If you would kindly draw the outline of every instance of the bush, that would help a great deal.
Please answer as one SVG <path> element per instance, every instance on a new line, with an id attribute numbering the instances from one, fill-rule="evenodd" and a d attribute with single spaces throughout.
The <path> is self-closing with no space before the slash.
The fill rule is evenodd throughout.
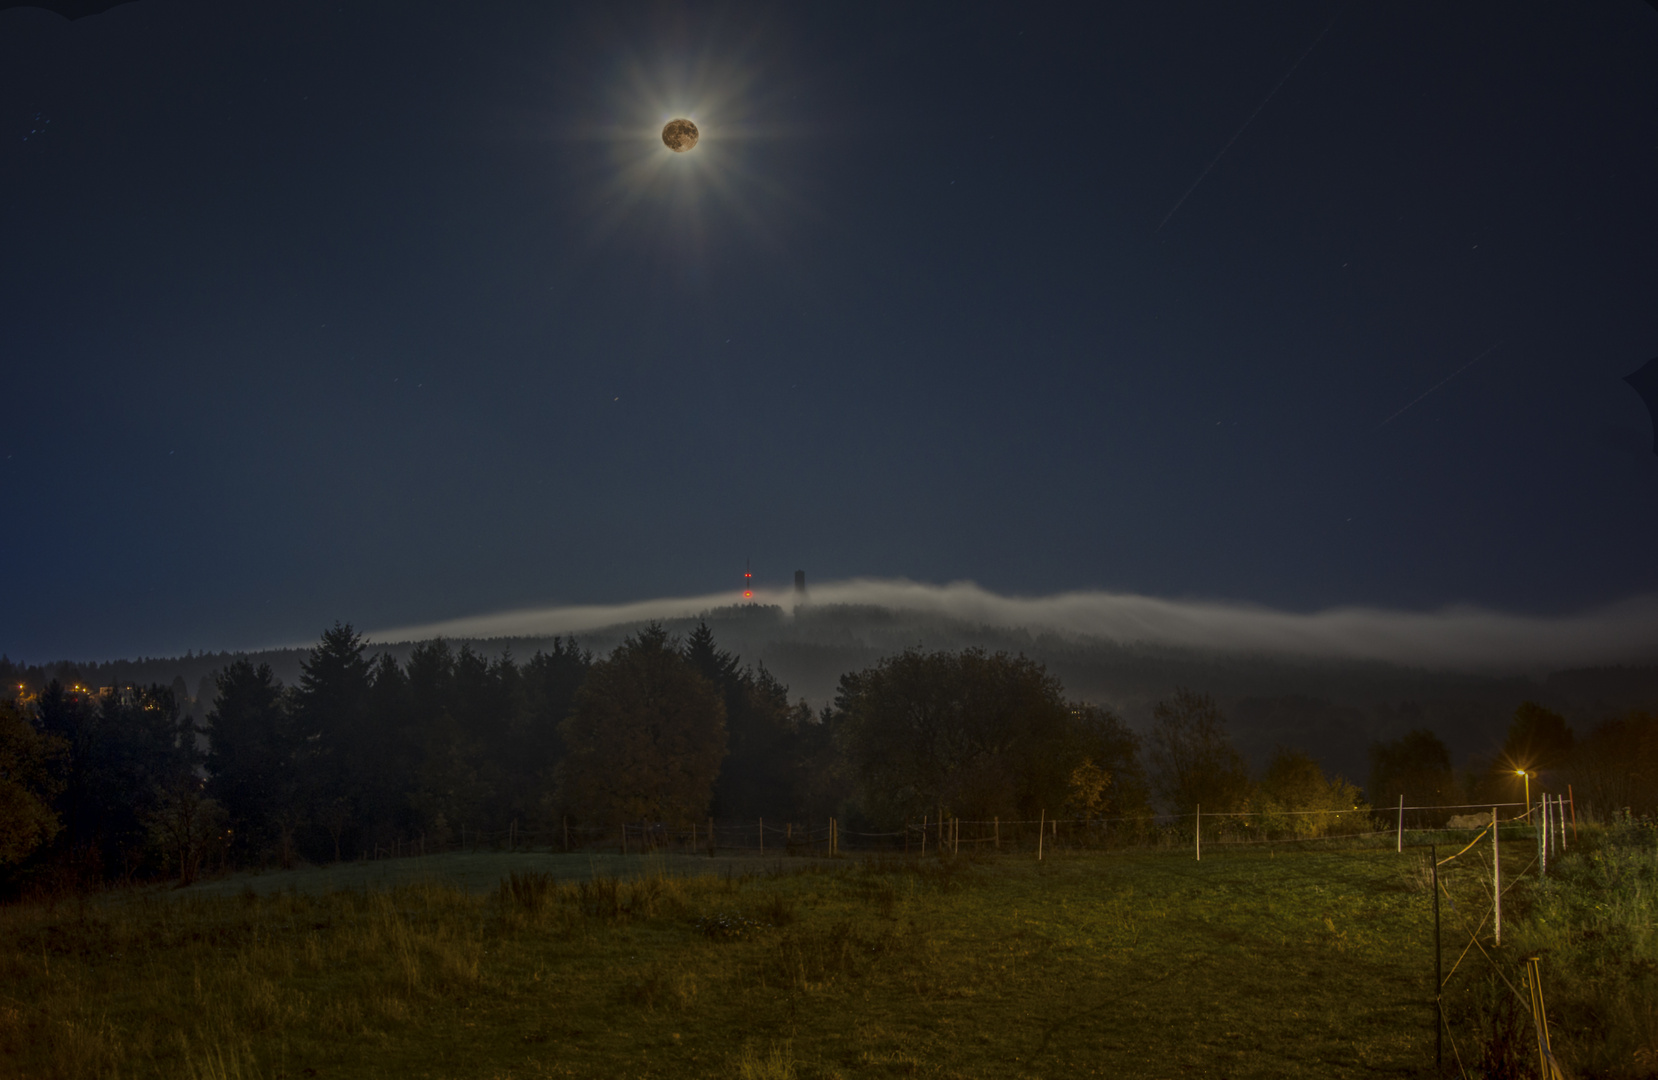
<path id="1" fill-rule="evenodd" d="M 1610 827 L 1582 830 L 1578 846 L 1550 864 L 1549 877 L 1533 891 L 1529 906 L 1515 922 L 1512 941 L 1514 955 L 1541 955 L 1544 988 L 1556 1057 L 1576 1074 L 1614 1078 L 1651 1077 L 1658 1068 L 1658 826 L 1651 822 L 1633 822 Z M 1523 1046 L 1533 1037 L 1528 1026 L 1515 1036 Z"/>

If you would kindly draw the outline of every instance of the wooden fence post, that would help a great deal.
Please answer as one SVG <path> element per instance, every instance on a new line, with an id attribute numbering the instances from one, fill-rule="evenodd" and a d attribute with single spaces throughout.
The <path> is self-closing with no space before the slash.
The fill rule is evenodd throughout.
<path id="1" fill-rule="evenodd" d="M 1432 868 L 1431 886 L 1433 890 L 1434 904 L 1434 960 L 1436 1031 L 1436 1069 L 1442 1066 L 1442 1044 L 1444 1027 L 1442 997 L 1442 959 L 1440 939 L 1440 916 L 1438 866 L 1436 844 L 1430 844 L 1430 864 Z"/>
<path id="2" fill-rule="evenodd" d="M 1538 850 L 1539 876 L 1546 876 L 1547 868 L 1547 833 L 1546 796 L 1540 794 L 1540 805 L 1543 811 L 1534 829 L 1537 841 Z"/>
<path id="3" fill-rule="evenodd" d="M 1501 891 L 1499 845 L 1499 822 L 1497 809 L 1493 806 L 1492 813 L 1493 862 L 1494 933 L 1495 943 L 1500 946 L 1501 942 Z"/>
<path id="4" fill-rule="evenodd" d="M 1541 985 L 1540 958 L 1534 955 L 1525 960 L 1531 1011 L 1539 1055 L 1540 1075 L 1548 1077 L 1561 1076 L 1561 1070 L 1554 1064 Z"/>
<path id="5" fill-rule="evenodd" d="M 995 849 L 999 851 L 999 815 L 993 819 L 994 841 Z"/>
<path id="6" fill-rule="evenodd" d="M 1549 816 L 1549 808 L 1548 795 L 1540 793 L 1540 798 L 1542 850 L 1542 858 L 1546 860 L 1553 840 L 1551 824 Z"/>
<path id="7" fill-rule="evenodd" d="M 1196 804 L 1195 813 L 1195 839 L 1196 861 L 1201 861 L 1201 804 Z"/>
<path id="8" fill-rule="evenodd" d="M 1039 837 L 1038 860 L 1042 862 L 1043 854 L 1043 847 L 1046 830 L 1045 808 L 1040 812 L 1039 821 Z"/>
<path id="9" fill-rule="evenodd" d="M 925 813 L 921 833 L 921 846 L 920 853 L 923 858 L 925 856 L 926 848 L 927 829 L 928 817 Z"/>
<path id="10" fill-rule="evenodd" d="M 1396 850 L 1397 853 L 1402 853 L 1403 810 L 1404 808 L 1404 796 L 1402 792 L 1399 797 L 1398 812 L 1398 820 Z"/>
<path id="11" fill-rule="evenodd" d="M 759 831 L 759 851 L 760 855 L 764 856 L 764 828 L 763 817 L 758 819 Z"/>

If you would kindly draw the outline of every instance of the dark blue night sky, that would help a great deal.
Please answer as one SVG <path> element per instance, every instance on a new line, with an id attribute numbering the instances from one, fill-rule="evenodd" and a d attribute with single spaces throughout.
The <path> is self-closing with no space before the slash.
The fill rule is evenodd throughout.
<path id="1" fill-rule="evenodd" d="M 1475 3 L 606 5 L 361 3 L 236 5 L 139 0 L 75 22 L 36 8 L 0 11 L 0 494 L 6 504 L 0 649 L 16 659 L 130 655 L 307 640 L 338 617 L 372 629 L 515 607 L 737 590 L 745 558 L 765 584 L 862 576 L 974 581 L 1004 594 L 1089 589 L 1241 601 L 1300 611 L 1350 604 L 1417 610 L 1466 603 L 1522 613 L 1564 613 L 1658 591 L 1658 467 L 1647 410 L 1622 378 L 1658 353 L 1658 13 L 1640 0 Z M 670 155 L 656 134 L 678 114 L 702 127 L 696 150 Z"/>

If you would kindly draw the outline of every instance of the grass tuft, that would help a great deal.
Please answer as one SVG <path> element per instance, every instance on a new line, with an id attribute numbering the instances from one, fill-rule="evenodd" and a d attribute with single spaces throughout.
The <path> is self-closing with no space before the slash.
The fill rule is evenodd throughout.
<path id="1" fill-rule="evenodd" d="M 534 871 L 512 871 L 502 879 L 498 888 L 498 896 L 502 907 L 529 913 L 543 912 L 557 897 L 557 881 L 550 873 Z"/>
<path id="2" fill-rule="evenodd" d="M 797 1072 L 790 1041 L 775 1042 L 764 1052 L 752 1043 L 745 1043 L 741 1052 L 732 1059 L 732 1074 L 739 1080 L 797 1080 Z"/>

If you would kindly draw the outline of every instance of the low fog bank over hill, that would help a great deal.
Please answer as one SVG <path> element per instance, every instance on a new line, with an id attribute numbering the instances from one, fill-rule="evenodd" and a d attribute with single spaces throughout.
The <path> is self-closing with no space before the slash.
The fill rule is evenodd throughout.
<path id="1" fill-rule="evenodd" d="M 1223 704 L 1241 749 L 1259 766 L 1279 744 L 1305 748 L 1329 767 L 1362 783 L 1368 771 L 1368 744 L 1424 725 L 1440 733 L 1459 760 L 1498 749 L 1516 705 L 1534 699 L 1588 726 L 1612 713 L 1658 705 L 1658 665 L 1598 667 L 1529 674 L 1497 674 L 1435 670 L 1376 661 L 1311 658 L 1141 643 L 1125 644 L 1077 634 L 984 624 L 941 615 L 871 606 L 808 604 L 790 612 L 773 604 L 715 608 L 697 616 L 657 620 L 681 637 L 703 619 L 721 644 L 751 663 L 763 663 L 798 696 L 819 707 L 831 701 L 840 676 L 909 647 L 951 650 L 975 646 L 1036 657 L 1061 679 L 1071 697 L 1110 706 L 1140 730 L 1148 725 L 1154 704 L 1178 686 L 1210 693 Z M 474 646 L 496 654 L 504 648 L 521 657 L 550 646 L 551 638 L 525 636 L 478 641 Z M 583 646 L 603 653 L 644 622 L 579 634 Z M 409 645 L 378 646 L 400 654 Z"/>
<path id="2" fill-rule="evenodd" d="M 1259 764 L 1280 744 L 1299 746 L 1355 780 L 1364 779 L 1368 743 L 1424 725 L 1438 731 L 1459 758 L 1495 751 L 1517 704 L 1529 698 L 1566 713 L 1585 728 L 1615 712 L 1658 706 L 1658 597 L 1638 597 L 1597 609 L 1557 616 L 1518 615 L 1462 606 L 1421 613 L 1352 607 L 1303 614 L 1247 605 L 1090 592 L 1035 598 L 1004 597 L 969 583 L 934 586 L 905 581 L 854 580 L 813 587 L 806 602 L 788 592 L 760 593 L 756 604 L 732 607 L 721 597 L 667 598 L 611 607 L 571 607 L 507 612 L 379 633 L 377 640 L 418 639 L 437 633 L 497 639 L 517 651 L 531 651 L 556 633 L 575 634 L 596 651 L 607 649 L 629 630 L 654 619 L 680 635 L 705 616 L 725 647 L 768 667 L 798 695 L 819 706 L 831 699 L 839 676 L 909 646 L 948 650 L 972 646 L 1026 654 L 1044 661 L 1074 697 L 1109 705 L 1137 727 L 1146 726 L 1154 703 L 1178 685 L 1211 693 L 1227 708 L 1238 743 Z"/>
<path id="3" fill-rule="evenodd" d="M 1128 616 L 1082 598 L 1055 598 L 1044 612 L 1039 601 L 1006 600 L 970 587 L 901 586 L 900 604 L 833 602 L 835 587 L 812 590 L 811 601 L 718 606 L 693 599 L 608 608 L 550 609 L 374 633 L 372 649 L 405 661 L 414 643 L 438 635 L 492 657 L 506 651 L 523 661 L 561 635 L 600 655 L 652 620 L 681 636 L 706 619 L 720 646 L 771 670 L 798 697 L 820 707 L 832 701 L 839 676 L 909 647 L 952 650 L 974 646 L 1032 656 L 1061 679 L 1071 697 L 1111 706 L 1138 729 L 1147 726 L 1154 703 L 1179 686 L 1210 693 L 1224 706 L 1241 749 L 1260 765 L 1278 744 L 1305 748 L 1331 769 L 1363 783 L 1369 743 L 1425 725 L 1441 735 L 1459 760 L 1496 750 L 1517 704 L 1529 698 L 1565 714 L 1582 730 L 1617 712 L 1658 707 L 1658 647 L 1651 646 L 1640 604 L 1555 621 L 1464 611 L 1427 615 L 1351 612 L 1306 616 L 1213 606 L 1231 621 L 1226 636 L 1211 628 L 1194 643 L 1171 631 L 1200 620 L 1204 607 L 1149 601 L 1141 639 L 1118 638 L 1078 628 Z M 102 686 L 129 682 L 183 685 L 186 708 L 205 715 L 204 680 L 232 657 L 232 653 L 36 668 L 38 675 Z M 1468 635 L 1450 661 L 1432 665 L 1401 658 L 1382 648 L 1367 657 L 1359 645 L 1386 646 L 1410 630 L 1417 634 L 1417 652 L 1437 638 Z M 303 647 L 246 654 L 270 664 L 285 684 L 299 680 Z M 1489 657 L 1504 642 L 1521 643 L 1511 664 L 1495 665 Z M 1332 639 L 1316 650 L 1289 647 L 1320 628 Z M 1254 646 L 1241 632 L 1251 615 L 1267 628 Z M 1551 642 L 1564 654 L 1554 671 L 1540 661 Z M 1571 661 L 1597 658 L 1633 662 L 1576 666 Z M 1054 615 L 1049 626 L 1030 618 L 1033 612 Z"/>
<path id="4" fill-rule="evenodd" d="M 1506 613 L 1462 605 L 1420 612 L 1350 606 L 1303 613 L 1221 601 L 1163 599 L 1131 594 L 1077 592 L 1030 598 L 1002 596 L 965 581 L 938 586 L 899 580 L 860 579 L 814 586 L 807 604 L 788 591 L 756 592 L 756 605 L 778 607 L 786 618 L 798 611 L 810 626 L 837 608 L 853 609 L 865 635 L 876 633 L 884 611 L 899 623 L 923 615 L 973 627 L 1019 628 L 1034 633 L 1227 652 L 1382 662 L 1440 670 L 1537 673 L 1569 667 L 1658 661 L 1658 596 L 1637 597 L 1582 612 L 1543 616 Z M 495 613 L 376 632 L 375 640 L 522 638 L 589 633 L 654 620 L 669 623 L 729 604 L 728 595 L 659 598 L 615 605 L 551 607 Z"/>

